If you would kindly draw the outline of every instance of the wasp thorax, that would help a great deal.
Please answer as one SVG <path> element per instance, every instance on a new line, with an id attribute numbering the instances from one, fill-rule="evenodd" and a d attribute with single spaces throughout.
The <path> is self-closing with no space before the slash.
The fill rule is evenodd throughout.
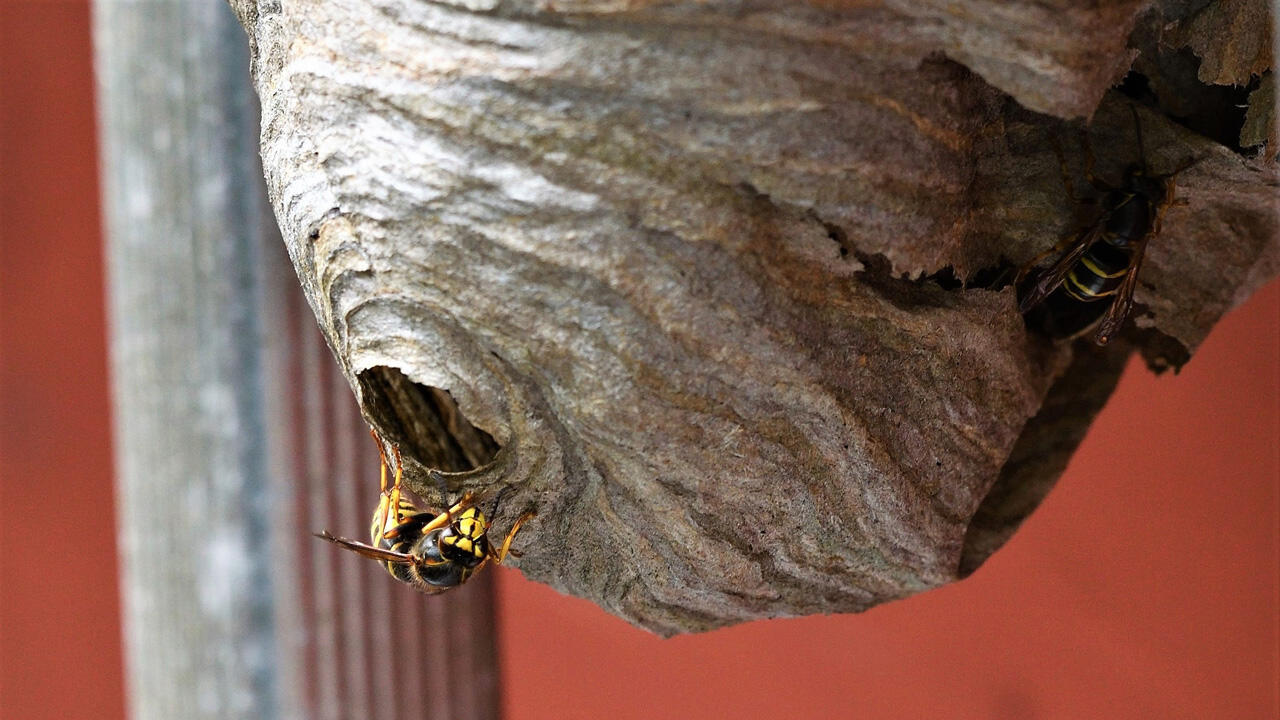
<path id="1" fill-rule="evenodd" d="M 1124 180 L 1121 191 L 1125 193 L 1131 193 L 1140 195 L 1146 198 L 1153 204 L 1158 204 L 1164 200 L 1167 190 L 1166 178 L 1162 176 L 1152 176 L 1143 165 L 1135 163 L 1128 166 L 1125 171 Z"/>

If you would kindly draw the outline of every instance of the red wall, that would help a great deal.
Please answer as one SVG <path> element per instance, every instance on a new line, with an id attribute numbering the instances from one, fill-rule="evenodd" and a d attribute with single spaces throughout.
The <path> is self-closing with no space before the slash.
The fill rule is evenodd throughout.
<path id="1" fill-rule="evenodd" d="M 6 720 L 75 719 L 111 720 L 125 716 L 114 521 L 106 357 L 106 340 L 88 7 L 86 2 L 0 2 L 0 716 Z"/>
<path id="2" fill-rule="evenodd" d="M 505 707 L 509 718 L 678 718 L 700 713 L 714 717 L 1005 718 L 1280 718 L 1277 657 L 1280 436 L 1280 284 L 1274 284 L 1224 321 L 1181 375 L 1156 378 L 1134 365 L 1056 490 L 1003 551 L 966 582 L 858 615 L 766 622 L 666 642 L 632 629 L 595 608 L 500 570 Z M 82 2 L 0 2 L 0 718 L 123 718 L 103 301 L 87 5 Z"/>
<path id="3" fill-rule="evenodd" d="M 515 571 L 500 571 L 506 717 L 510 720 L 553 718 L 663 719 L 689 717 L 1033 719 L 1185 718 L 1247 720 L 1280 718 L 1279 602 L 1280 356 L 1280 282 L 1275 282 L 1222 322 L 1180 376 L 1155 377 L 1135 361 L 1054 491 L 1009 543 L 967 581 L 856 615 L 769 621 L 665 641 L 643 633 L 581 601 L 524 580 Z"/>

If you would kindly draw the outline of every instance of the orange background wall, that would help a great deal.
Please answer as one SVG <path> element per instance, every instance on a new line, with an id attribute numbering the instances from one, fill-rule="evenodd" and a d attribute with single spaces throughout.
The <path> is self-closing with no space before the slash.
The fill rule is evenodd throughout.
<path id="1" fill-rule="evenodd" d="M 1226 319 L 1180 376 L 1155 377 L 1134 364 L 1055 491 L 1005 548 L 963 583 L 858 615 L 771 621 L 665 642 L 629 627 L 588 604 L 523 580 L 516 571 L 499 571 L 505 711 L 511 720 L 543 718 L 809 717 L 906 718 L 1279 718 L 1280 520 L 1280 283 L 1274 283 Z M 0 2 L 0 719 L 123 718 L 124 708 L 113 522 L 104 316 L 87 5 L 82 2 Z"/>
<path id="2" fill-rule="evenodd" d="M 0 718 L 6 720 L 78 719 L 115 720 L 125 716 L 114 525 L 104 302 L 88 3 L 0 0 Z"/>

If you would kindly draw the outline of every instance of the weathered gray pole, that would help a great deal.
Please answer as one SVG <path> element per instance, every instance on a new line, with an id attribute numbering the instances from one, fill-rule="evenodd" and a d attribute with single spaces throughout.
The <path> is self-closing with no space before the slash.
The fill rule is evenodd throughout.
<path id="1" fill-rule="evenodd" d="M 140 720 L 183 718 L 345 718 L 496 717 L 490 582 L 481 578 L 449 599 L 424 599 L 399 586 L 373 563 L 339 552 L 309 535 L 320 528 L 358 537 L 376 501 L 377 455 L 351 397 L 301 298 L 267 203 L 258 156 L 257 107 L 249 83 L 246 37 L 223 2 L 98 2 L 93 7 L 108 265 L 125 643 L 131 716 Z M 406 672 L 432 664 L 431 672 Z"/>
<path id="2" fill-rule="evenodd" d="M 129 696 L 134 718 L 260 718 L 281 716 L 272 579 L 267 546 L 272 516 L 267 484 L 264 412 L 261 238 L 266 213 L 255 156 L 256 114 L 245 84 L 246 66 L 243 35 L 224 6 L 215 2 L 126 2 L 103 0 L 93 7 L 108 264 L 125 639 Z"/>

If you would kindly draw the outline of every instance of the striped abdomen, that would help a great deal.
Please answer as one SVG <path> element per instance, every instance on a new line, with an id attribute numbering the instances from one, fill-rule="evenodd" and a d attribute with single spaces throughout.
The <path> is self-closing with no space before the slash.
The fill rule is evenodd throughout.
<path id="1" fill-rule="evenodd" d="M 1070 297 L 1083 302 L 1090 302 L 1111 296 L 1117 292 L 1129 270 L 1134 251 L 1128 244 L 1128 238 L 1107 235 L 1093 243 L 1062 281 L 1062 288 Z"/>
<path id="2" fill-rule="evenodd" d="M 1136 245 L 1150 232 L 1154 203 L 1145 187 L 1130 191 L 1114 191 L 1107 197 L 1107 205 L 1111 208 L 1103 221 L 1101 236 L 1093 242 L 1063 280 L 1062 286 L 1067 295 L 1082 302 L 1091 302 L 1114 295 L 1119 289 L 1133 262 Z"/>

